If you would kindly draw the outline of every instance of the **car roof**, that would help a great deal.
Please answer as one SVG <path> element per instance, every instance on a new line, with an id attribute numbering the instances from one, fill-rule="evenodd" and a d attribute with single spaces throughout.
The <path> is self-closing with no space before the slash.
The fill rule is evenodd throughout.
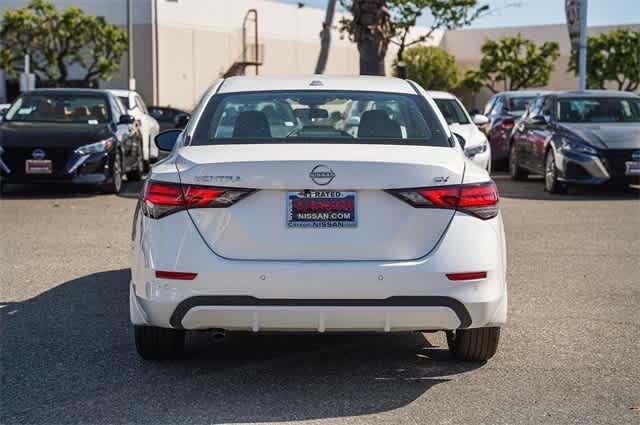
<path id="1" fill-rule="evenodd" d="M 398 78 L 375 76 L 342 76 L 309 75 L 305 76 L 277 76 L 244 76 L 230 77 L 224 80 L 217 93 L 288 90 L 334 90 L 380 92 L 386 92 L 412 94 L 417 93 L 409 82 Z"/>
<path id="2" fill-rule="evenodd" d="M 136 94 L 136 92 L 122 89 L 110 89 L 106 90 L 117 96 L 126 96 L 134 94 Z"/>
<path id="3" fill-rule="evenodd" d="M 38 88 L 25 93 L 26 94 L 50 93 L 55 94 L 67 94 L 90 95 L 107 95 L 110 93 L 106 90 L 99 89 L 79 88 Z"/>
<path id="4" fill-rule="evenodd" d="M 516 91 L 504 91 L 497 94 L 500 95 L 506 95 L 510 97 L 516 97 L 520 96 L 525 97 L 544 95 L 555 93 L 554 91 L 546 90 L 518 90 Z"/>
<path id="5" fill-rule="evenodd" d="M 451 93 L 442 91 L 426 91 L 427 94 L 431 97 L 435 99 L 457 99 L 457 97 Z"/>
<path id="6" fill-rule="evenodd" d="M 620 91 L 612 90 L 587 90 L 583 91 L 570 91 L 560 92 L 556 95 L 561 98 L 579 98 L 610 97 L 617 97 L 636 98 L 640 97 L 640 96 L 631 92 Z"/>

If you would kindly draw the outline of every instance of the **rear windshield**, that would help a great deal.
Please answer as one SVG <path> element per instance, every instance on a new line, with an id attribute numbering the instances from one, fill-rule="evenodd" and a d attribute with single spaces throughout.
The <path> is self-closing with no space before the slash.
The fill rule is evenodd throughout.
<path id="1" fill-rule="evenodd" d="M 451 146 L 435 114 L 423 98 L 416 95 L 388 93 L 345 91 L 274 91 L 268 92 L 234 93 L 214 96 L 205 109 L 196 129 L 191 144 L 196 145 L 219 144 L 290 143 L 351 143 L 406 144 L 433 146 Z"/>
<path id="2" fill-rule="evenodd" d="M 558 120 L 562 122 L 581 123 L 602 123 L 625 122 L 640 122 L 640 99 L 618 98 L 560 98 L 557 103 L 557 112 Z"/>
<path id="3" fill-rule="evenodd" d="M 434 100 L 444 117 L 448 124 L 470 124 L 467 116 L 459 103 L 454 99 L 434 99 Z"/>
<path id="4" fill-rule="evenodd" d="M 522 115 L 530 104 L 535 100 L 536 96 L 528 96 L 524 97 L 509 97 L 507 103 L 507 109 L 508 113 L 515 115 Z"/>
<path id="5" fill-rule="evenodd" d="M 19 97 L 6 113 L 5 120 L 10 121 L 33 122 L 86 123 L 93 124 L 109 122 L 110 116 L 107 98 L 103 96 L 68 94 L 30 94 Z"/>

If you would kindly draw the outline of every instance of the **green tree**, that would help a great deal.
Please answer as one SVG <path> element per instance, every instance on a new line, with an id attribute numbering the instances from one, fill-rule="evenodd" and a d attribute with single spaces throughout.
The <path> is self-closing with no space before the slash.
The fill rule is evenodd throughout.
<path id="1" fill-rule="evenodd" d="M 52 3 L 44 0 L 31 0 L 24 8 L 6 9 L 0 22 L 0 38 L 2 42 L 2 49 L 0 53 L 0 67 L 6 70 L 9 76 L 16 77 L 19 72 L 23 71 L 23 57 L 29 53 L 31 61 L 30 68 L 41 79 L 53 81 L 62 86 L 69 79 L 69 68 L 75 65 L 81 66 L 85 71 L 84 80 L 91 83 L 99 79 L 108 80 L 119 68 L 119 62 L 127 47 L 127 34 L 115 25 L 109 23 L 102 17 L 87 15 L 78 7 L 68 7 L 59 13 Z"/>
<path id="2" fill-rule="evenodd" d="M 460 73 L 455 58 L 443 49 L 438 47 L 429 47 L 422 45 L 407 48 L 404 53 L 403 60 L 406 64 L 409 77 L 420 85 L 426 90 L 436 90 L 451 91 L 458 86 L 460 79 Z M 394 67 L 397 66 L 397 59 L 394 63 Z"/>
<path id="3" fill-rule="evenodd" d="M 596 35 L 588 37 L 587 62 L 587 87 L 597 89 L 604 89 L 607 81 L 616 82 L 618 90 L 635 91 L 640 87 L 640 31 L 623 28 L 619 28 L 606 33 Z M 578 75 L 578 65 L 577 52 L 573 52 L 568 69 Z"/>
<path id="4" fill-rule="evenodd" d="M 341 30 L 350 34 L 352 41 L 356 41 L 360 47 L 361 40 L 375 44 L 364 53 L 375 54 L 375 61 L 378 65 L 377 70 L 379 75 L 384 75 L 384 60 L 389 42 L 398 45 L 396 61 L 401 61 L 406 48 L 425 41 L 438 29 L 452 29 L 466 26 L 482 15 L 488 13 L 489 5 L 479 5 L 479 0 L 388 0 L 384 1 L 366 0 L 340 0 L 342 6 L 352 14 L 352 19 L 346 17 L 341 20 Z M 411 30 L 416 25 L 418 18 L 426 13 L 430 14 L 434 18 L 426 33 L 408 42 L 408 37 Z M 371 15 L 378 18 L 377 20 L 362 20 L 362 10 L 372 10 Z"/>
<path id="5" fill-rule="evenodd" d="M 465 70 L 463 85 L 474 90 L 486 85 L 494 94 L 501 90 L 518 90 L 526 88 L 545 86 L 549 81 L 554 68 L 554 63 L 559 56 L 559 44 L 555 42 L 545 42 L 538 46 L 533 41 L 524 38 L 519 34 L 514 37 L 504 37 L 497 41 L 493 40 L 486 40 L 481 47 L 482 57 L 479 68 Z M 501 83 L 503 88 L 498 88 Z"/>

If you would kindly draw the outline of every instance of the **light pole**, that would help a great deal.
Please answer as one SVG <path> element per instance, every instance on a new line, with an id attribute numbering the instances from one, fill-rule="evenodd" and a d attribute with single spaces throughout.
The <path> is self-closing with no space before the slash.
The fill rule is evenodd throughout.
<path id="1" fill-rule="evenodd" d="M 586 90 L 586 71 L 587 49 L 587 14 L 588 0 L 582 0 L 582 4 L 580 6 L 580 25 L 579 48 L 579 90 L 582 91 Z"/>
<path id="2" fill-rule="evenodd" d="M 133 19 L 132 6 L 133 0 L 127 0 L 127 24 L 128 46 L 128 90 L 135 90 L 136 83 L 134 73 L 134 63 L 133 40 Z"/>

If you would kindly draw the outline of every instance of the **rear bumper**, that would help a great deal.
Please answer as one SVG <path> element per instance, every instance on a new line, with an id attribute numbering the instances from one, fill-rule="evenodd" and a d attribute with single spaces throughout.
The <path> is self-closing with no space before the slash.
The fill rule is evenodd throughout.
<path id="1" fill-rule="evenodd" d="M 215 329 L 265 331 L 381 331 L 434 330 L 503 325 L 507 319 L 507 291 L 505 275 L 506 258 L 501 216 L 485 221 L 457 212 L 451 226 L 436 248 L 427 257 L 408 261 L 254 261 L 230 260 L 215 256 L 205 244 L 186 214 L 177 213 L 159 220 L 137 217 L 133 232 L 132 277 L 130 296 L 131 321 L 135 324 L 188 329 Z M 181 281 L 155 278 L 155 270 L 187 271 L 199 273 L 193 281 Z M 463 271 L 487 271 L 487 278 L 473 281 L 450 281 L 445 274 Z"/>

